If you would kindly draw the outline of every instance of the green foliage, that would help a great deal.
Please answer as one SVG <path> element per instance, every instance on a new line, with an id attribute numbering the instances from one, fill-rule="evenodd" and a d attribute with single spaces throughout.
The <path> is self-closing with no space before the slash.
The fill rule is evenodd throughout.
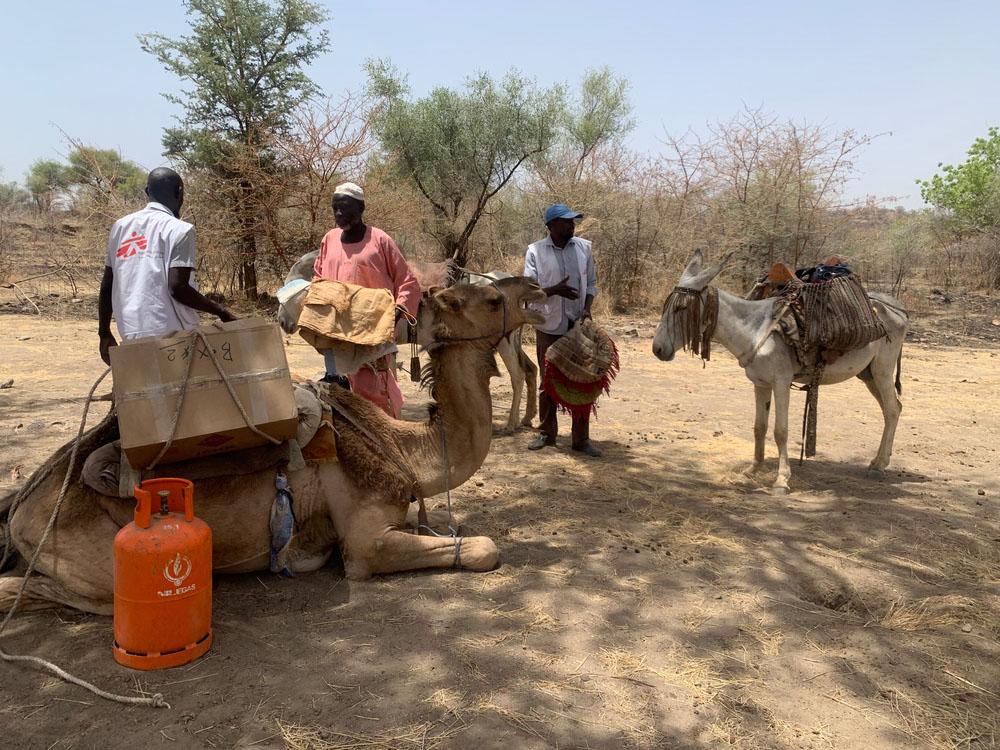
<path id="1" fill-rule="evenodd" d="M 38 208 L 42 210 L 49 210 L 54 200 L 69 187 L 70 183 L 68 172 L 65 166 L 54 160 L 38 159 L 30 166 L 25 179 L 25 185 Z"/>
<path id="2" fill-rule="evenodd" d="M 433 209 L 438 225 L 433 231 L 446 253 L 464 263 L 468 239 L 490 201 L 513 177 L 527 159 L 544 152 L 555 142 L 564 104 L 563 88 L 542 89 L 513 70 L 498 81 L 485 74 L 469 79 L 462 90 L 438 87 L 422 98 L 410 101 L 405 80 L 387 62 L 368 63 L 371 92 L 385 101 L 376 129 L 383 146 L 392 158 L 398 174 L 412 181 Z"/>
<path id="3" fill-rule="evenodd" d="M 926 180 L 917 180 L 923 199 L 928 203 L 949 213 L 957 221 L 959 230 L 981 231 L 1000 226 L 1000 127 L 990 127 L 986 138 L 977 138 L 968 151 L 966 161 L 957 165 L 939 165 L 941 172 Z"/>
<path id="4" fill-rule="evenodd" d="M 615 77 L 607 66 L 597 70 L 587 72 L 581 84 L 580 99 L 567 115 L 566 129 L 573 142 L 578 146 L 584 159 L 601 145 L 630 131 L 635 123 L 630 119 L 631 107 L 627 94 L 628 84 L 627 79 Z"/>
<path id="5" fill-rule="evenodd" d="M 240 230 L 240 287 L 251 300 L 257 298 L 257 221 L 270 201 L 265 183 L 276 167 L 267 145 L 274 138 L 290 131 L 292 110 L 319 90 L 302 69 L 329 47 L 328 32 L 316 29 L 328 19 L 322 5 L 304 0 L 185 0 L 191 35 L 173 39 L 154 33 L 139 36 L 141 48 L 155 57 L 162 65 L 192 86 L 181 96 L 165 95 L 184 109 L 178 127 L 165 129 L 163 140 L 166 155 L 183 161 L 189 168 L 204 168 L 221 181 L 219 202 Z"/>
<path id="6" fill-rule="evenodd" d="M 134 200 L 143 194 L 146 178 L 146 171 L 133 162 L 123 159 L 117 150 L 78 145 L 68 154 L 69 167 L 64 168 L 65 182 L 70 186 L 75 186 L 102 194 L 116 193 L 126 200 Z"/>
<path id="7" fill-rule="evenodd" d="M 138 36 L 142 49 L 155 57 L 168 70 L 193 86 L 181 96 L 166 95 L 168 99 L 184 108 L 179 127 L 166 129 L 163 140 L 167 155 L 183 158 L 193 164 L 217 168 L 228 152 L 227 143 L 251 144 L 263 133 L 283 132 L 289 126 L 289 116 L 295 106 L 318 90 L 302 68 L 329 48 L 328 34 L 315 28 L 327 20 L 327 12 L 318 4 L 301 0 L 187 0 L 186 5 L 192 34 L 174 40 L 154 32 Z"/>
<path id="8" fill-rule="evenodd" d="M 631 106 L 628 97 L 628 83 L 626 79 L 616 77 L 608 67 L 586 72 L 578 93 L 567 102 L 559 120 L 560 132 L 555 147 L 532 159 L 532 167 L 554 196 L 567 200 L 571 194 L 574 201 L 580 202 L 575 186 L 594 178 L 602 157 L 609 151 L 607 147 L 620 144 L 621 140 L 635 125 L 630 118 Z"/>
<path id="9" fill-rule="evenodd" d="M 31 165 L 25 179 L 25 185 L 37 207 L 44 211 L 50 210 L 56 200 L 61 198 L 68 202 L 75 201 L 82 194 L 98 199 L 102 203 L 126 204 L 140 198 L 145 186 L 146 172 L 135 163 L 125 159 L 115 150 L 86 146 L 76 143 L 67 158 L 68 165 L 54 160 L 40 159 Z"/>

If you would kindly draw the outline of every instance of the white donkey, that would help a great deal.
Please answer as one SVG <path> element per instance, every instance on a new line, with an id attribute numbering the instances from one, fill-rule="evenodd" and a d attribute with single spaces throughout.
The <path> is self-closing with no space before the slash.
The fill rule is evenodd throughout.
<path id="1" fill-rule="evenodd" d="M 773 487 L 775 494 L 787 493 L 790 473 L 787 448 L 790 389 L 793 382 L 806 383 L 794 351 L 773 324 L 779 299 L 747 300 L 708 285 L 720 272 L 732 254 L 727 255 L 716 265 L 705 266 L 701 252 L 696 250 L 671 295 L 687 295 L 703 312 L 711 295 L 718 294 L 717 322 L 712 330 L 712 316 L 697 315 L 697 332 L 719 343 L 735 356 L 755 388 L 756 408 L 754 426 L 755 450 L 752 472 L 760 471 L 765 457 L 765 441 L 772 395 L 775 403 L 774 439 L 779 452 L 778 475 Z M 889 465 L 897 422 L 903 406 L 896 395 L 901 392 L 900 373 L 902 347 L 908 325 L 908 316 L 898 301 L 886 294 L 869 294 L 875 313 L 885 328 L 886 335 L 857 350 L 845 353 L 823 370 L 821 384 L 833 384 L 856 376 L 864 382 L 883 410 L 884 425 L 878 453 L 869 466 L 875 470 L 883 470 Z M 677 350 L 688 346 L 684 306 L 666 304 L 653 341 L 652 351 L 660 360 L 671 361 Z"/>
<path id="2" fill-rule="evenodd" d="M 522 349 L 522 330 L 518 329 L 499 342 L 496 348 L 509 374 L 512 390 L 512 403 L 506 427 L 507 431 L 515 431 L 519 425 L 529 427 L 537 414 L 538 384 L 538 368 Z M 314 264 L 319 251 L 313 251 L 304 255 L 292 266 L 285 279 L 286 284 L 296 279 L 312 280 L 314 272 Z M 297 323 L 283 306 L 279 306 L 277 317 L 282 329 L 291 335 L 296 329 Z M 486 284 L 511 275 L 499 272 L 481 275 L 475 274 L 464 280 L 474 285 Z M 439 278 L 442 284 L 446 283 L 446 264 L 414 264 L 410 267 L 416 271 L 427 270 L 432 266 L 439 266 L 430 274 Z M 405 321 L 401 321 L 396 330 L 396 342 L 401 345 L 407 343 L 407 327 Z M 519 420 L 521 399 L 525 384 L 527 388 L 527 402 L 524 418 Z M 423 274 L 417 272 L 418 278 Z"/>

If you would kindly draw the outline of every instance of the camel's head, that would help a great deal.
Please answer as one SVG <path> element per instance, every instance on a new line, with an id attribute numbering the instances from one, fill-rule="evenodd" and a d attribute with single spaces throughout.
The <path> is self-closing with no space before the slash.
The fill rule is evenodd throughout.
<path id="1" fill-rule="evenodd" d="M 486 285 L 458 284 L 445 289 L 433 290 L 422 300 L 418 327 L 420 344 L 425 347 L 438 343 L 467 342 L 485 349 L 494 348 L 502 338 L 526 324 L 537 324 L 543 321 L 542 315 L 527 307 L 532 303 L 544 301 L 547 297 L 534 281 L 523 277 L 511 277 Z"/>
<path id="2" fill-rule="evenodd" d="M 662 310 L 660 322 L 654 336 L 652 348 L 655 356 L 663 361 L 671 361 L 678 349 L 682 349 L 698 331 L 691 331 L 691 324 L 699 325 L 701 316 L 697 312 L 704 309 L 705 294 L 710 282 L 721 272 L 733 253 L 728 253 L 716 264 L 705 265 L 702 250 L 696 250 L 686 267 L 677 284 L 667 297 Z"/>

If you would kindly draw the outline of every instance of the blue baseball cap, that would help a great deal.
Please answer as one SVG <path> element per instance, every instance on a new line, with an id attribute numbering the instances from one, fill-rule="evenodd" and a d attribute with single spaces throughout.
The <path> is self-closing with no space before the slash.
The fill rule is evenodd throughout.
<path id="1" fill-rule="evenodd" d="M 578 219 L 583 218 L 584 214 L 570 209 L 566 204 L 559 203 L 549 206 L 544 213 L 544 222 L 547 226 L 553 219 Z"/>

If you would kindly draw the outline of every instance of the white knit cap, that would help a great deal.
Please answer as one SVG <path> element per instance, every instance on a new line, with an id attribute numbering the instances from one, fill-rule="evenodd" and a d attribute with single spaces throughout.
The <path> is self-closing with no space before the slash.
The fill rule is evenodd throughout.
<path id="1" fill-rule="evenodd" d="M 334 196 L 341 195 L 353 198 L 364 203 L 364 191 L 360 186 L 353 182 L 346 182 L 337 186 L 334 191 Z"/>

